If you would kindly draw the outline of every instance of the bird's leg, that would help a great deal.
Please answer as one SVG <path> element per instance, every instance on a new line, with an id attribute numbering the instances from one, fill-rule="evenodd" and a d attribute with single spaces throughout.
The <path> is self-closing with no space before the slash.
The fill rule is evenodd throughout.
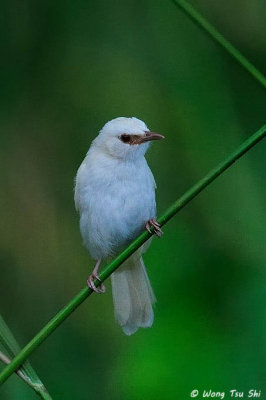
<path id="1" fill-rule="evenodd" d="M 154 228 L 154 232 L 157 237 L 161 237 L 163 234 L 163 233 L 161 229 L 160 224 L 158 223 L 156 219 L 151 219 L 146 223 L 145 227 L 148 231 L 148 232 L 152 233 L 151 229 L 150 229 L 152 225 Z"/>
<path id="2" fill-rule="evenodd" d="M 88 287 L 92 290 L 97 293 L 103 293 L 106 291 L 105 287 L 102 282 L 99 289 L 95 286 L 94 281 L 94 279 L 97 279 L 100 283 L 101 281 L 98 275 L 98 271 L 101 263 L 101 259 L 98 259 L 98 260 L 92 272 L 87 281 Z"/>

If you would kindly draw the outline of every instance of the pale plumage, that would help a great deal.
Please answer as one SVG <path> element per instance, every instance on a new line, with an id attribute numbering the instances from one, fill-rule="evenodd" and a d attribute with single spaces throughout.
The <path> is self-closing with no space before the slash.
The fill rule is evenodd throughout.
<path id="1" fill-rule="evenodd" d="M 155 187 L 155 181 L 144 156 L 149 146 L 149 140 L 163 138 L 158 134 L 150 133 L 146 125 L 141 121 L 135 118 L 125 118 L 121 117 L 108 122 L 93 142 L 77 173 L 75 189 L 75 201 L 76 207 L 80 214 L 80 228 L 84 244 L 93 258 L 97 260 L 110 258 L 116 255 L 144 229 L 147 221 L 156 218 Z M 152 303 L 154 302 L 154 297 L 141 256 L 144 248 L 142 248 L 125 262 L 112 276 L 112 285 L 115 313 L 116 318 L 126 334 L 132 334 L 140 327 L 147 327 L 152 325 L 153 319 Z"/>

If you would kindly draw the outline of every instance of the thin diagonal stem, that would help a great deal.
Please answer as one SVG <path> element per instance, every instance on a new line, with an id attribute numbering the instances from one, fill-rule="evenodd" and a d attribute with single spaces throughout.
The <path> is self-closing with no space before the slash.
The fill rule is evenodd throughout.
<path id="1" fill-rule="evenodd" d="M 158 220 L 161 225 L 165 224 L 179 211 L 186 205 L 220 175 L 257 143 L 266 136 L 266 124 L 255 133 L 240 146 L 221 163 L 219 164 L 175 202 Z M 0 385 L 8 379 L 8 378 L 28 357 L 62 322 L 90 295 L 94 292 L 87 287 L 83 289 L 53 318 L 41 330 L 21 351 L 2 372 L 0 375 Z M 138 236 L 132 243 L 104 268 L 99 276 L 102 281 L 106 280 L 112 273 L 146 241 L 152 236 L 147 230 Z M 101 283 L 97 280 L 94 281 L 96 288 Z"/>
<path id="2" fill-rule="evenodd" d="M 265 89 L 266 87 L 266 78 L 246 57 L 225 38 L 213 25 L 209 22 L 189 3 L 185 0 L 172 0 L 172 2 L 182 10 L 201 28 L 216 42 L 220 45 L 254 77 Z"/>
<path id="3" fill-rule="evenodd" d="M 32 387 L 33 387 L 32 384 L 23 373 L 20 369 L 19 369 L 15 371 L 18 376 L 28 384 Z M 1 352 L 0 353 L 0 360 L 5 364 L 10 364 L 11 360 L 5 355 Z"/>
<path id="4" fill-rule="evenodd" d="M 52 400 L 50 396 L 43 385 L 40 383 L 32 382 L 30 378 L 25 375 L 20 369 L 18 369 L 15 371 L 18 376 L 26 383 L 42 398 L 46 400 Z M 11 361 L 6 355 L 1 352 L 0 353 L 0 360 L 5 364 L 9 365 L 11 362 Z"/>

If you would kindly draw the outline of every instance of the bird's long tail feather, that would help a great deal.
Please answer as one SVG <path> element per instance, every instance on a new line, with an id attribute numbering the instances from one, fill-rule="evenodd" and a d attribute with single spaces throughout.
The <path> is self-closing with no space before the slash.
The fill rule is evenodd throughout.
<path id="1" fill-rule="evenodd" d="M 125 334 L 130 335 L 137 331 L 138 327 L 151 327 L 153 323 L 153 310 L 152 305 L 155 301 L 155 297 L 150 283 L 142 257 L 134 257 L 134 256 L 127 259 L 121 268 L 120 268 L 111 275 L 113 299 L 115 316 L 117 321 L 122 328 Z"/>

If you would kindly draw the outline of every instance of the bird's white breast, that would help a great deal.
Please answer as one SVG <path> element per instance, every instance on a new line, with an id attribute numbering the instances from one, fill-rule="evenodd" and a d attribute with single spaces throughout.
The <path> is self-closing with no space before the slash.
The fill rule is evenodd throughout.
<path id="1" fill-rule="evenodd" d="M 143 230 L 147 221 L 156 216 L 155 193 L 155 184 L 153 176 L 144 157 L 134 160 L 126 161 L 107 156 L 96 151 L 92 147 L 81 165 L 76 176 L 75 198 L 76 206 L 80 213 L 80 228 L 84 243 L 94 259 L 105 258 L 116 254 L 123 248 Z"/>

